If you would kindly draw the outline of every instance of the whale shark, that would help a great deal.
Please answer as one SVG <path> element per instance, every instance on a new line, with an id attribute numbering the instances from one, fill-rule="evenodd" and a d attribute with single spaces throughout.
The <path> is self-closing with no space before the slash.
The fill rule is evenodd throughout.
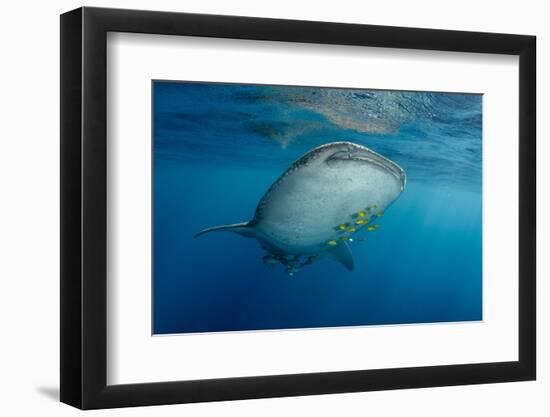
<path id="1" fill-rule="evenodd" d="M 350 142 L 341 141 L 325 144 L 311 150 L 297 160 L 273 183 L 259 202 L 252 220 L 239 223 L 210 227 L 196 233 L 195 237 L 217 231 L 229 231 L 248 238 L 255 238 L 267 253 L 262 260 L 269 265 L 282 264 L 289 275 L 293 275 L 305 266 L 323 258 L 334 259 L 351 271 L 355 268 L 349 244 L 355 240 L 365 240 L 365 235 L 378 229 L 377 220 L 406 188 L 406 172 L 396 163 L 364 146 Z"/>

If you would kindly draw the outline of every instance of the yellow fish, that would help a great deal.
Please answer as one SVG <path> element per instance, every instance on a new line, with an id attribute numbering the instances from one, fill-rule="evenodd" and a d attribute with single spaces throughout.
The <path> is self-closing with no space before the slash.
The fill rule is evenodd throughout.
<path id="1" fill-rule="evenodd" d="M 369 220 L 367 219 L 359 219 L 355 221 L 355 224 L 360 225 L 368 224 L 369 222 Z"/>
<path id="2" fill-rule="evenodd" d="M 380 226 L 376 225 L 371 225 L 373 226 L 370 226 L 366 229 L 369 231 L 374 231 Z"/>
<path id="3" fill-rule="evenodd" d="M 347 241 L 349 238 L 347 236 L 343 236 L 339 238 L 341 241 Z"/>
<path id="4" fill-rule="evenodd" d="M 347 230 L 348 232 L 353 233 L 357 230 L 356 229 L 355 227 L 349 227 Z"/>
<path id="5" fill-rule="evenodd" d="M 335 240 L 329 240 L 328 242 L 327 240 L 327 245 L 332 246 L 333 246 L 337 245 L 337 241 Z"/>
<path id="6" fill-rule="evenodd" d="M 359 213 L 358 211 L 358 216 L 360 217 L 364 217 L 368 214 L 364 211 L 360 211 Z"/>
<path id="7" fill-rule="evenodd" d="M 338 227 L 339 230 L 345 230 L 348 226 L 348 224 L 346 223 L 344 224 L 340 224 Z"/>
<path id="8" fill-rule="evenodd" d="M 379 217 L 380 217 L 384 215 L 384 212 L 380 212 L 375 215 Z"/>

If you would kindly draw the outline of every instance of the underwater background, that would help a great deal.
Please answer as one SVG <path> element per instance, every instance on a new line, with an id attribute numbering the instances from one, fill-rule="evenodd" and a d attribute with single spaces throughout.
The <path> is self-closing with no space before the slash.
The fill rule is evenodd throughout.
<path id="1" fill-rule="evenodd" d="M 441 322 L 482 320 L 482 95 L 470 94 L 417 92 L 160 81 L 153 81 L 153 334 L 157 334 Z M 272 183 L 300 156 L 321 144 L 344 140 L 364 145 L 399 164 L 407 173 L 407 187 L 378 221 L 379 229 L 350 244 L 356 267 L 352 273 L 331 259 L 321 259 L 290 277 L 280 265 L 268 266 L 261 260 L 266 253 L 255 239 L 248 239 L 234 233 L 220 232 L 194 238 L 195 233 L 207 227 L 251 220 L 257 204 Z"/>

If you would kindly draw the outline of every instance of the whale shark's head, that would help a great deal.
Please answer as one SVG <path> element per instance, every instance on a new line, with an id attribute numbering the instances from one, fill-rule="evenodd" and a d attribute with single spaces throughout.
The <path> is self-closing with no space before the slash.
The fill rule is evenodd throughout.
<path id="1" fill-rule="evenodd" d="M 404 170 L 398 165 L 392 161 L 364 146 L 349 142 L 334 142 L 319 147 L 307 154 L 298 161 L 297 164 L 314 165 L 318 165 L 325 164 L 329 169 L 338 170 L 347 169 L 364 171 L 369 170 L 378 171 L 383 174 L 391 176 L 397 181 L 400 186 L 400 190 L 403 191 L 406 184 L 406 175 Z"/>

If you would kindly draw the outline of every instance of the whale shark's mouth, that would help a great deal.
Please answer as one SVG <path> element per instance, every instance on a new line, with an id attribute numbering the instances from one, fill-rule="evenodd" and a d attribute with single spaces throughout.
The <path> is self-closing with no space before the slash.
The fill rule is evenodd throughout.
<path id="1" fill-rule="evenodd" d="M 406 181 L 406 175 L 404 170 L 399 165 L 379 154 L 365 147 L 356 145 L 346 149 L 342 149 L 335 152 L 326 158 L 325 162 L 329 165 L 334 162 L 339 161 L 362 161 L 373 164 L 385 170 L 394 176 L 401 183 L 401 190 L 405 189 Z"/>

